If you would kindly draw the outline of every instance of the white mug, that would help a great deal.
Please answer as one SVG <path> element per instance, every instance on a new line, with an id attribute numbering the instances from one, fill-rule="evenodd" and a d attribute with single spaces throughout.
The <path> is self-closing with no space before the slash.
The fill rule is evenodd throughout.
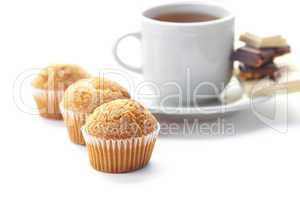
<path id="1" fill-rule="evenodd" d="M 157 84 L 160 90 L 160 99 L 164 100 L 164 104 L 170 105 L 179 104 L 194 104 L 198 101 L 216 98 L 222 91 L 231 78 L 233 65 L 231 58 L 234 40 L 234 17 L 231 12 L 221 6 L 215 5 L 208 3 L 180 3 L 178 4 L 171 4 L 154 7 L 147 10 L 142 13 L 142 29 L 141 33 L 130 33 L 123 36 L 117 40 L 113 50 L 114 56 L 117 62 L 125 68 L 131 71 L 142 74 L 144 79 Z M 118 56 L 118 44 L 125 38 L 130 36 L 135 37 L 141 41 L 142 57 L 141 67 L 135 67 L 124 63 Z M 160 21 L 153 18 L 156 16 L 175 12 L 193 12 L 205 13 L 219 18 L 218 19 L 204 22 L 190 22 L 189 23 Z"/>

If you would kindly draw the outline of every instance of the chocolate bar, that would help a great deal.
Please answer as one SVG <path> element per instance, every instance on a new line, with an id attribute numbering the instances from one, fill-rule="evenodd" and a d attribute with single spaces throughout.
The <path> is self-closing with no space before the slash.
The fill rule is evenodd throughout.
<path id="1" fill-rule="evenodd" d="M 234 51 L 233 56 L 232 55 L 233 60 L 239 61 L 245 64 L 246 65 L 254 67 L 260 67 L 265 64 L 271 61 L 276 57 L 283 55 L 290 52 L 290 48 L 289 46 L 277 48 L 265 48 L 257 49 L 252 47 L 246 46 L 237 49 L 235 53 Z"/>
<path id="2" fill-rule="evenodd" d="M 272 63 L 268 63 L 263 66 L 259 68 L 254 68 L 250 66 L 242 65 L 239 66 L 240 72 L 239 74 L 240 78 L 247 80 L 260 79 L 265 77 L 269 77 L 274 80 L 278 78 L 280 75 L 279 71 L 281 70 L 275 65 L 275 64 L 271 62 Z"/>
<path id="3" fill-rule="evenodd" d="M 257 48 L 263 48 L 270 47 L 275 48 L 288 46 L 287 42 L 282 36 L 278 35 L 266 37 L 260 37 L 254 34 L 250 33 L 245 33 L 240 36 L 240 41 L 242 41 L 246 43 L 248 45 Z"/>

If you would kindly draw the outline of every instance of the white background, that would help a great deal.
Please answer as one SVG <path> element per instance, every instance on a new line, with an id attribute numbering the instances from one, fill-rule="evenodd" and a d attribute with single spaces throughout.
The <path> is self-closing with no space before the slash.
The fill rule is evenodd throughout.
<path id="1" fill-rule="evenodd" d="M 300 170 L 299 95 L 295 94 L 272 101 L 259 107 L 261 113 L 273 113 L 275 104 L 282 105 L 277 112 L 278 116 L 271 124 L 272 128 L 264 124 L 250 111 L 244 111 L 225 118 L 226 123 L 235 124 L 235 136 L 203 136 L 199 133 L 193 136 L 162 136 L 157 143 L 150 163 L 146 168 L 132 173 L 115 175 L 101 173 L 94 170 L 89 166 L 87 154 L 84 147 L 71 144 L 62 121 L 45 120 L 36 115 L 27 114 L 32 109 L 22 106 L 18 109 L 13 100 L 13 84 L 18 75 L 29 69 L 43 67 L 50 63 L 76 63 L 95 73 L 104 68 L 119 68 L 111 54 L 111 46 L 119 36 L 125 33 L 139 30 L 139 14 L 148 7 L 170 1 L 147 0 L 125 1 L 115 0 L 99 1 L 84 0 L 79 1 L 53 0 L 49 1 L 35 0 L 0 0 L 0 43 L 1 89 L 0 176 L 0 199 L 156 199 L 252 199 L 300 199 Z M 280 33 L 287 37 L 293 49 L 293 53 L 296 63 L 300 52 L 299 33 L 299 21 L 300 15 L 298 2 L 293 0 L 277 1 L 250 0 L 246 1 L 221 1 L 232 8 L 237 16 L 236 27 L 238 31 L 266 32 L 272 34 Z M 125 58 L 132 63 L 139 63 L 139 44 L 133 39 L 123 52 Z M 25 89 L 22 93 L 25 105 L 34 106 L 30 92 Z M 182 122 L 182 118 L 159 117 L 161 123 Z M 174 132 L 180 135 L 180 131 Z"/>

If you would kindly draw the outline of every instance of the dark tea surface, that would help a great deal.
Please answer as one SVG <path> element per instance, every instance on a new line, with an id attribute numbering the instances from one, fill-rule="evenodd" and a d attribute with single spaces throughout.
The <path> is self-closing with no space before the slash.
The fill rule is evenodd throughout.
<path id="1" fill-rule="evenodd" d="M 182 23 L 199 22 L 203 22 L 215 20 L 219 18 L 220 17 L 218 17 L 204 13 L 198 12 L 175 12 L 171 13 L 168 13 L 155 16 L 153 19 L 161 21 Z"/>

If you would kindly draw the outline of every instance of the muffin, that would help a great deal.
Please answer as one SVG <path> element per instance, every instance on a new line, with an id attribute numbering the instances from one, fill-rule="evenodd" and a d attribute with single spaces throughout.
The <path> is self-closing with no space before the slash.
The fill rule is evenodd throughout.
<path id="1" fill-rule="evenodd" d="M 59 108 L 59 104 L 62 99 L 64 92 L 69 85 L 80 79 L 86 78 L 90 77 L 88 73 L 77 65 L 65 64 L 56 64 L 47 67 L 41 70 L 37 75 L 32 82 L 33 96 L 36 102 L 40 115 L 47 118 L 54 119 L 63 119 Z"/>
<path id="2" fill-rule="evenodd" d="M 159 130 L 159 125 L 155 117 L 145 108 L 136 101 L 128 99 L 118 99 L 102 105 L 95 109 L 95 111 L 88 117 L 86 122 L 82 129 L 86 143 L 91 166 L 95 169 L 100 171 L 112 173 L 119 173 L 131 171 L 144 167 L 149 162 Z"/>
<path id="3" fill-rule="evenodd" d="M 63 114 L 64 121 L 67 127 L 70 139 L 73 143 L 78 144 L 85 144 L 85 142 L 81 132 L 81 127 L 85 122 L 87 116 L 93 112 L 95 108 L 96 108 L 104 103 L 106 103 L 116 99 L 126 99 L 130 98 L 130 96 L 126 89 L 125 89 L 117 83 L 113 81 L 104 78 L 96 77 L 92 77 L 92 78 L 80 80 L 70 86 L 66 91 L 63 98 L 62 104 L 60 105 L 61 111 Z"/>

